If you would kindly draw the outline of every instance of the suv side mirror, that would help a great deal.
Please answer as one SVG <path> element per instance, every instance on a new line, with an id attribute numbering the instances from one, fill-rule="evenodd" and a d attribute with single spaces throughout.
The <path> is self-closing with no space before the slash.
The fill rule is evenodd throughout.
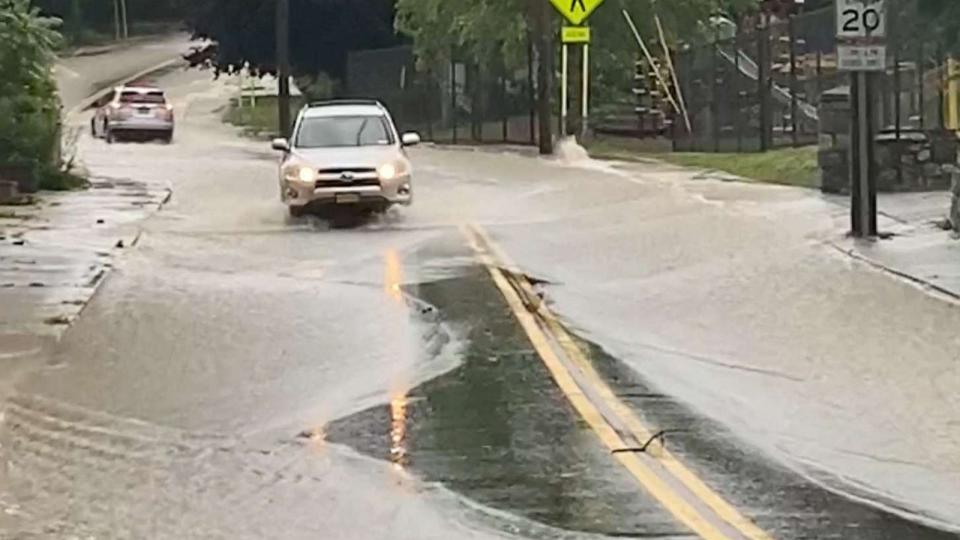
<path id="1" fill-rule="evenodd" d="M 421 143 L 421 138 L 419 134 L 414 132 L 406 132 L 401 137 L 401 141 L 403 146 L 415 146 Z"/>
<path id="2" fill-rule="evenodd" d="M 273 150 L 285 152 L 289 152 L 291 149 L 290 144 L 288 140 L 284 138 L 278 138 L 273 140 L 271 145 Z"/>

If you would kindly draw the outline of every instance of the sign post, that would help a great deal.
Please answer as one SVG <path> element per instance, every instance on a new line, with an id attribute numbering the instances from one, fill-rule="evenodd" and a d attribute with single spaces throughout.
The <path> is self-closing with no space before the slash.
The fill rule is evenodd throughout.
<path id="1" fill-rule="evenodd" d="M 838 49 L 838 69 L 851 72 L 850 100 L 851 104 L 851 139 L 849 153 L 851 188 L 851 222 L 853 235 L 860 238 L 877 236 L 877 213 L 876 168 L 874 159 L 875 125 L 874 73 L 886 71 L 886 43 L 887 11 L 886 0 L 836 0 Z"/>
<path id="2" fill-rule="evenodd" d="M 569 45 L 581 45 L 583 49 L 583 60 L 581 112 L 581 137 L 587 133 L 589 109 L 589 46 L 591 39 L 591 32 L 589 27 L 582 25 L 605 0 L 550 0 L 555 9 L 569 21 L 573 26 L 563 27 L 561 34 L 562 49 L 561 54 L 562 67 L 561 72 L 561 135 L 567 136 L 568 113 L 569 107 L 568 99 L 569 91 Z"/>

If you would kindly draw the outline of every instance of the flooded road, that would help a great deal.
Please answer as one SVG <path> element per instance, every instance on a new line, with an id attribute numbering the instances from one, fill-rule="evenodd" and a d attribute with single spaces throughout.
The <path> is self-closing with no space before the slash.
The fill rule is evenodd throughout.
<path id="1" fill-rule="evenodd" d="M 743 191 L 713 184 L 671 184 L 670 172 L 531 159 L 521 154 L 423 148 L 412 153 L 417 172 L 417 205 L 339 229 L 318 218 L 290 219 L 278 199 L 275 157 L 262 142 L 243 139 L 218 120 L 231 88 L 203 73 L 174 71 L 163 76 L 179 115 L 175 144 L 107 144 L 84 135 L 79 144 L 83 161 L 98 178 L 169 187 L 173 195 L 163 209 L 140 224 L 137 244 L 120 258 L 76 323 L 13 390 L 2 416 L 1 538 L 881 538 L 956 538 L 950 517 L 960 491 L 953 443 L 959 437 L 954 395 L 928 392 L 925 385 L 952 384 L 958 368 L 940 362 L 958 342 L 946 331 L 960 316 L 915 290 L 816 251 L 837 212 L 814 198 L 780 190 Z M 497 264 L 479 258 L 460 228 L 480 223 L 513 259 L 572 335 L 617 401 L 662 436 L 648 456 L 616 457 L 604 441 L 628 439 L 596 388 L 578 377 L 580 395 L 562 384 L 524 320 L 487 270 Z M 927 327 L 909 376 L 879 359 L 866 380 L 846 373 L 827 378 L 851 345 L 835 321 L 850 316 L 846 302 L 828 303 L 837 294 L 867 302 L 858 285 L 864 278 L 880 297 L 870 301 L 924 316 L 906 323 L 874 320 L 880 329 Z M 642 463 L 662 461 L 666 447 L 694 480 L 636 476 Z M 940 401 L 922 416 L 902 407 Z M 889 392 L 894 377 L 910 396 L 907 400 Z M 879 424 L 897 432 L 879 446 Z M 777 233 L 761 225 L 788 215 Z M 583 415 L 585 404 L 596 407 L 598 418 Z M 855 420 L 860 407 L 878 410 Z M 808 269 L 787 275 L 800 260 Z"/>

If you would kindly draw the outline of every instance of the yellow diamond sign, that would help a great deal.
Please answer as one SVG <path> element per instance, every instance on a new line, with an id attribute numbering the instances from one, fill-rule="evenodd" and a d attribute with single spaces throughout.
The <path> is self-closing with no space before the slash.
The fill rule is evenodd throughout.
<path id="1" fill-rule="evenodd" d="M 604 0 L 550 0 L 554 7 L 573 25 L 580 25 L 602 4 Z"/>

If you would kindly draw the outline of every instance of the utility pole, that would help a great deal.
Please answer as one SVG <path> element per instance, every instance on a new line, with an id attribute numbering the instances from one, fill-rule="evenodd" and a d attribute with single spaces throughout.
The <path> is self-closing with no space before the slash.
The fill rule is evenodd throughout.
<path id="1" fill-rule="evenodd" d="M 529 0 L 529 15 L 535 41 L 535 55 L 537 66 L 537 105 L 539 149 L 542 155 L 549 155 L 553 153 L 553 131 L 552 127 L 553 119 L 552 109 L 553 75 L 553 29 L 551 25 L 549 3 L 544 0 Z"/>
<path id="2" fill-rule="evenodd" d="M 129 38 L 129 28 L 128 23 L 127 4 L 127 0 L 120 0 L 121 17 L 122 21 L 123 36 L 124 40 Z"/>
<path id="3" fill-rule="evenodd" d="M 277 44 L 276 42 L 277 64 L 279 121 L 278 132 L 281 137 L 285 137 L 289 135 L 291 125 L 290 92 L 289 29 L 290 22 L 289 0 L 277 0 L 276 27 Z"/>
<path id="4" fill-rule="evenodd" d="M 113 0 L 114 13 L 115 25 L 115 38 L 118 42 L 122 36 L 121 32 L 120 11 L 120 0 Z"/>

